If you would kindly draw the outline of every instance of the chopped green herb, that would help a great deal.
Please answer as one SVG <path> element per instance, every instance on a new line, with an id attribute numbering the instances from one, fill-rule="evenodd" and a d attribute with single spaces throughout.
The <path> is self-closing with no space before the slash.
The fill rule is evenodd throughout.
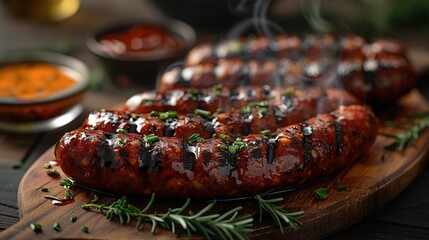
<path id="1" fill-rule="evenodd" d="M 53 225 L 53 229 L 58 232 L 61 231 L 61 227 L 59 223 L 57 222 L 56 221 Z"/>
<path id="2" fill-rule="evenodd" d="M 19 169 L 23 167 L 23 163 L 19 161 L 15 162 L 12 166 L 13 169 Z"/>
<path id="3" fill-rule="evenodd" d="M 45 163 L 43 166 L 44 169 L 50 169 L 51 167 L 50 163 Z"/>
<path id="4" fill-rule="evenodd" d="M 74 181 L 68 178 L 63 179 L 60 183 L 59 182 L 60 186 L 62 186 L 66 188 L 70 188 L 74 186 Z"/>
<path id="5" fill-rule="evenodd" d="M 122 134 L 126 134 L 129 132 L 127 130 L 123 129 L 118 129 L 117 128 L 116 133 Z"/>
<path id="6" fill-rule="evenodd" d="M 89 228 L 86 226 L 82 226 L 81 229 L 82 232 L 89 233 Z"/>
<path id="7" fill-rule="evenodd" d="M 60 175 L 58 171 L 56 170 L 50 171 L 52 170 L 47 170 L 46 172 L 48 176 L 56 177 Z"/>
<path id="8" fill-rule="evenodd" d="M 160 119 L 163 120 L 167 120 L 169 121 L 175 119 L 173 118 L 177 118 L 177 114 L 178 115 L 176 111 L 170 111 L 164 112 L 152 111 L 150 114 L 150 116 L 156 116 Z"/>
<path id="9" fill-rule="evenodd" d="M 71 192 L 71 189 L 74 185 L 74 181 L 68 178 L 65 179 L 64 179 L 60 182 L 60 186 L 63 186 L 65 189 L 65 199 L 73 199 L 73 196 Z"/>
<path id="10" fill-rule="evenodd" d="M 125 146 L 128 140 L 126 139 L 119 139 L 117 143 L 118 143 L 118 146 L 123 147 Z"/>
<path id="11" fill-rule="evenodd" d="M 70 217 L 71 222 L 76 222 L 77 218 L 78 217 L 74 214 L 71 214 Z"/>
<path id="12" fill-rule="evenodd" d="M 195 114 L 200 116 L 204 118 L 209 118 L 211 114 L 210 112 L 205 110 L 199 109 L 195 109 L 194 112 Z"/>
<path id="13" fill-rule="evenodd" d="M 71 193 L 71 189 L 67 188 L 65 190 L 65 198 L 68 199 L 73 199 L 73 195 Z"/>
<path id="14" fill-rule="evenodd" d="M 219 147 L 221 150 L 228 151 L 228 146 L 226 144 L 222 144 L 220 145 L 219 146 Z"/>
<path id="15" fill-rule="evenodd" d="M 286 87 L 284 90 L 282 95 L 286 97 L 290 97 L 294 91 L 294 88 L 292 87 Z"/>
<path id="16" fill-rule="evenodd" d="M 264 116 L 264 114 L 265 116 L 268 110 L 268 108 L 260 108 L 259 113 Z"/>
<path id="17" fill-rule="evenodd" d="M 189 89 L 189 93 L 193 99 L 197 99 L 199 94 L 198 90 L 194 88 L 190 88 L 192 89 Z"/>
<path id="18" fill-rule="evenodd" d="M 222 94 L 221 93 L 222 84 L 217 84 L 213 86 L 214 93 L 216 97 L 218 97 Z"/>
<path id="19" fill-rule="evenodd" d="M 270 135 L 271 133 L 272 132 L 268 129 L 260 131 L 260 134 L 265 135 Z"/>
<path id="20" fill-rule="evenodd" d="M 151 135 L 143 135 L 143 138 L 145 142 L 145 147 L 149 148 L 152 144 L 158 141 L 159 141 L 159 137 L 153 134 L 149 134 Z"/>
<path id="21" fill-rule="evenodd" d="M 138 119 L 136 118 L 138 118 L 136 113 L 132 113 L 131 115 L 131 119 L 134 121 Z"/>
<path id="22" fill-rule="evenodd" d="M 91 203 L 95 203 L 98 202 L 99 199 L 97 194 L 94 194 L 93 196 L 93 200 L 92 198 Z"/>
<path id="23" fill-rule="evenodd" d="M 228 142 L 230 140 L 230 136 L 225 134 L 220 134 L 219 138 L 224 141 Z"/>
<path id="24" fill-rule="evenodd" d="M 34 223 L 34 222 L 30 224 L 30 226 L 32 230 L 32 231 L 37 232 L 42 232 L 42 226 L 38 223 Z"/>
<path id="25" fill-rule="evenodd" d="M 323 200 L 327 199 L 328 195 L 328 191 L 327 188 L 319 188 L 314 191 L 314 192 L 316 199 L 321 200 Z"/>
<path id="26" fill-rule="evenodd" d="M 260 109 L 259 110 L 259 114 L 264 115 L 267 113 L 269 107 L 267 102 L 263 101 L 261 102 L 254 102 L 250 103 L 247 105 L 241 108 L 241 112 L 244 114 L 246 114 L 251 113 L 251 109 L 254 108 Z"/>
<path id="27" fill-rule="evenodd" d="M 342 185 L 338 185 L 334 187 L 336 188 L 335 189 L 340 192 L 344 192 L 348 191 L 348 188 L 346 186 Z"/>
<path id="28" fill-rule="evenodd" d="M 193 133 L 192 135 L 188 137 L 187 142 L 190 143 L 200 143 L 204 142 L 204 138 L 200 136 L 201 135 L 197 133 Z"/>
<path id="29" fill-rule="evenodd" d="M 44 187 L 42 187 L 39 189 L 43 192 L 49 192 L 48 188 Z"/>
<path id="30" fill-rule="evenodd" d="M 226 111 L 222 108 L 217 108 L 216 112 L 220 113 L 224 113 Z"/>
<path id="31" fill-rule="evenodd" d="M 45 195 L 44 197 L 45 199 L 54 200 L 62 202 L 62 200 L 55 196 L 49 195 Z"/>

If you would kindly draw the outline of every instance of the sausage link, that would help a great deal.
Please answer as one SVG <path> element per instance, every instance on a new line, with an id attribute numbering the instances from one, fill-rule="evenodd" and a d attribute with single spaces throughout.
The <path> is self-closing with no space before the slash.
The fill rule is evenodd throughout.
<path id="1" fill-rule="evenodd" d="M 170 111 L 175 111 L 180 114 L 192 113 L 196 109 L 202 109 L 212 113 L 222 111 L 227 111 L 231 109 L 240 109 L 254 102 L 266 102 L 271 106 L 281 106 L 291 101 L 298 105 L 302 102 L 308 103 L 314 103 L 307 109 L 319 109 L 323 102 L 337 102 L 345 104 L 359 103 L 360 101 L 353 96 L 340 90 L 332 89 L 325 89 L 314 87 L 306 89 L 292 88 L 272 88 L 268 85 L 262 86 L 246 86 L 240 87 L 232 91 L 225 87 L 217 87 L 220 85 L 215 85 L 215 87 L 204 89 L 176 89 L 164 92 L 158 92 L 150 91 L 135 95 L 128 99 L 120 110 L 136 113 L 149 113 L 153 111 L 163 112 Z"/>
<path id="2" fill-rule="evenodd" d="M 331 113 L 320 114 L 301 123 L 281 128 L 269 136 L 254 134 L 244 137 L 233 143 L 225 142 L 220 139 L 207 139 L 203 142 L 189 144 L 183 138 L 169 137 L 160 137 L 155 143 L 137 134 L 116 134 L 82 128 L 65 134 L 56 145 L 55 156 L 64 173 L 80 185 L 93 189 L 119 195 L 147 196 L 155 192 L 159 197 L 209 199 L 256 195 L 275 188 L 282 188 L 294 186 L 332 172 L 354 162 L 368 150 L 374 142 L 378 129 L 378 120 L 372 111 L 360 105 L 342 106 Z"/>
<path id="3" fill-rule="evenodd" d="M 343 86 L 348 91 L 367 103 L 378 105 L 393 102 L 410 91 L 415 85 L 415 73 L 410 63 L 405 56 L 405 47 L 399 42 L 388 39 L 379 39 L 367 44 L 362 38 L 355 36 L 347 36 L 336 40 L 332 36 L 326 35 L 319 36 L 309 35 L 302 37 L 281 35 L 272 39 L 265 37 L 250 38 L 246 40 L 240 39 L 225 40 L 215 44 L 204 44 L 193 49 L 188 55 L 184 66 L 177 66 L 169 69 L 159 78 L 159 87 L 160 91 L 182 87 L 205 88 L 219 82 L 232 89 L 242 85 L 267 85 L 284 87 L 291 86 L 321 86 L 334 87 Z"/>
<path id="4" fill-rule="evenodd" d="M 209 116 L 201 116 L 193 114 L 178 114 L 174 111 L 160 112 L 153 112 L 149 114 L 141 114 L 112 110 L 108 111 L 104 110 L 90 113 L 82 125 L 83 128 L 91 128 L 113 133 L 120 131 L 124 131 L 130 133 L 138 133 L 144 135 L 154 134 L 158 136 L 172 136 L 182 138 L 187 138 L 196 132 L 203 138 L 219 137 L 222 133 L 233 138 L 254 133 L 258 133 L 264 130 L 274 131 L 279 128 L 292 124 L 301 122 L 320 113 L 324 113 L 332 111 L 336 109 L 341 105 L 346 105 L 358 103 L 358 101 L 351 95 L 339 90 L 333 89 L 328 89 L 312 88 L 304 91 L 300 90 L 292 90 L 277 99 L 273 99 L 269 102 L 252 102 L 240 109 L 229 110 L 221 113 L 214 113 Z"/>

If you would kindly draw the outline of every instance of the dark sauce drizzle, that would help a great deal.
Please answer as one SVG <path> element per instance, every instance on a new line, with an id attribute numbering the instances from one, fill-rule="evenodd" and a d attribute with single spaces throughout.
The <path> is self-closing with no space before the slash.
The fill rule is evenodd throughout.
<path id="1" fill-rule="evenodd" d="M 337 154 L 340 155 L 342 153 L 343 149 L 343 135 L 341 123 L 340 123 L 336 121 L 334 124 L 334 129 L 336 142 L 337 148 Z"/>

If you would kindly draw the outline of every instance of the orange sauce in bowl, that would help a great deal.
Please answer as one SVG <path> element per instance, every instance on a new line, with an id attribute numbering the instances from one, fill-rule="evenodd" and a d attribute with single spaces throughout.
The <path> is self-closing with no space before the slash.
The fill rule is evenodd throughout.
<path id="1" fill-rule="evenodd" d="M 22 63 L 12 64 L 0 67 L 0 98 L 13 98 L 19 100 L 33 100 L 45 98 L 53 94 L 67 89 L 77 84 L 77 81 L 67 75 L 57 66 L 45 63 L 38 63 Z"/>

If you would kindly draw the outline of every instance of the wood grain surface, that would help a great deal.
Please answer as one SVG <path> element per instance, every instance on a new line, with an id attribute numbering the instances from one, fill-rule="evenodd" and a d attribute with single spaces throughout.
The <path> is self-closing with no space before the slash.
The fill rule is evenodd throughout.
<path id="1" fill-rule="evenodd" d="M 265 239 L 269 237 L 280 237 L 290 239 L 312 239 L 327 236 L 346 228 L 359 221 L 369 213 L 383 205 L 405 189 L 423 169 L 428 152 L 429 132 L 425 132 L 414 145 L 407 148 L 402 152 L 384 150 L 384 146 L 392 140 L 379 134 L 374 145 L 364 157 L 349 167 L 339 172 L 286 193 L 275 194 L 275 197 L 285 197 L 284 206 L 289 211 L 304 210 L 304 215 L 298 219 L 303 223 L 296 231 L 287 228 L 283 235 L 268 217 L 260 225 L 257 221 L 259 209 L 253 200 L 245 199 L 232 202 L 218 202 L 213 211 L 224 212 L 238 205 L 243 205 L 242 215 L 248 213 L 254 216 L 254 232 L 248 235 L 251 239 Z M 169 232 L 161 229 L 154 235 L 150 233 L 150 226 L 146 224 L 141 231 L 137 231 L 132 223 L 124 226 L 115 221 L 108 222 L 102 214 L 81 209 L 81 204 L 90 202 L 95 192 L 79 188 L 72 189 L 76 194 L 73 202 L 62 206 L 53 206 L 51 202 L 43 197 L 48 194 L 60 197 L 64 197 L 64 189 L 59 184 L 64 175 L 58 167 L 52 168 L 59 171 L 61 176 L 57 178 L 48 177 L 42 165 L 54 159 L 53 148 L 49 148 L 28 170 L 22 180 L 18 192 L 20 214 L 21 218 L 20 222 L 0 234 L 1 239 L 28 239 L 36 237 L 45 238 L 70 238 L 115 239 L 119 238 L 134 239 L 140 238 L 147 239 L 166 239 L 174 237 Z M 378 114 L 382 120 L 398 120 L 409 117 L 413 111 L 425 111 L 429 109 L 428 105 L 418 92 L 414 92 L 401 100 L 399 104 L 389 109 L 385 109 Z M 153 210 L 158 212 L 181 205 L 182 201 L 172 199 L 168 200 L 157 200 Z M 326 187 L 329 191 L 329 197 L 325 200 L 316 200 L 313 193 L 319 187 Z M 34 233 L 29 226 L 33 221 L 41 224 L 43 228 L 42 233 Z M 195 212 L 208 203 L 194 201 L 191 209 Z M 115 198 L 98 194 L 101 198 L 100 203 L 110 204 Z M 53 222 L 60 222 L 63 231 L 57 232 L 52 229 Z M 348 192 L 339 192 L 334 189 L 338 185 L 343 185 L 348 188 Z M 392 133 L 397 132 L 398 129 L 383 127 L 381 131 Z M 134 205 L 144 205 L 146 200 L 130 200 Z M 78 220 L 72 224 L 69 218 L 72 213 L 77 215 Z M 79 229 L 84 225 L 89 227 L 89 233 L 84 233 Z M 41 192 L 40 187 L 48 187 L 49 193 Z M 178 238 L 187 238 L 186 234 L 182 233 Z"/>

